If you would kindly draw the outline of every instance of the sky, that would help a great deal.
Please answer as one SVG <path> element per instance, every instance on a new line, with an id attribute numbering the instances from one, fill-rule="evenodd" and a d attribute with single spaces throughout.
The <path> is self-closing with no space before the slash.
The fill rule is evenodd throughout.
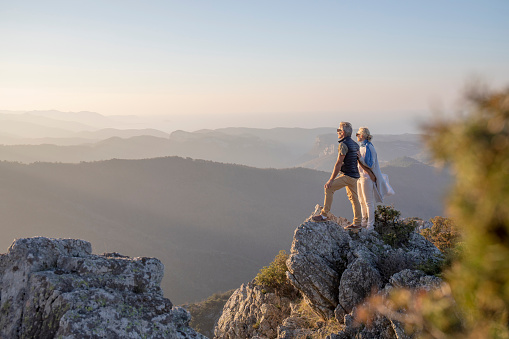
<path id="1" fill-rule="evenodd" d="M 134 115 L 162 119 L 180 129 L 215 128 L 233 126 L 270 128 L 275 127 L 318 127 L 337 126 L 340 121 L 350 121 L 355 125 L 369 126 L 373 133 L 392 133 L 415 132 L 419 122 L 426 121 L 435 110 L 449 112 L 470 79 L 480 78 L 494 88 L 509 86 L 509 0 L 350 1 L 332 0 L 253 1 L 225 0 L 210 1 L 100 0 L 74 1 L 0 0 L 0 110 L 24 111 L 52 109 L 67 112 L 91 111 L 106 115 Z"/>

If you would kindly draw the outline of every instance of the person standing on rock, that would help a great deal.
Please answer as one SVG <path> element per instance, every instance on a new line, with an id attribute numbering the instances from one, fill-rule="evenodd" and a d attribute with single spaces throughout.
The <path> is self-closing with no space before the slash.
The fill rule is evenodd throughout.
<path id="1" fill-rule="evenodd" d="M 354 214 L 353 223 L 345 227 L 345 229 L 359 229 L 361 225 L 361 208 L 358 197 L 357 190 L 357 181 L 360 176 L 357 164 L 357 154 L 359 147 L 355 141 L 351 139 L 352 131 L 352 125 L 348 122 L 341 122 L 337 131 L 339 142 L 338 153 L 338 157 L 331 175 L 330 179 L 325 183 L 324 188 L 325 193 L 324 204 L 320 214 L 312 217 L 312 221 L 326 221 L 331 208 L 334 192 L 346 186 L 347 195 L 352 205 L 353 213 Z"/>
<path id="2" fill-rule="evenodd" d="M 358 142 L 360 142 L 360 149 L 358 153 L 358 166 L 360 177 L 357 183 L 357 190 L 360 202 L 362 214 L 361 226 L 370 230 L 374 230 L 375 214 L 375 202 L 383 202 L 384 196 L 394 194 L 394 192 L 388 183 L 386 175 L 382 174 L 379 165 L 375 148 L 371 142 L 372 136 L 367 127 L 361 127 L 356 134 Z"/>

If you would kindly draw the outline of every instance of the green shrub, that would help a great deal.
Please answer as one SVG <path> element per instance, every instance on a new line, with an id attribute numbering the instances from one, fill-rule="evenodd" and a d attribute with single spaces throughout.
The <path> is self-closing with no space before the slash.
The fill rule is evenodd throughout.
<path id="1" fill-rule="evenodd" d="M 446 267 L 450 266 L 450 261 L 445 259 L 444 257 L 438 256 L 436 257 L 428 258 L 427 261 L 419 263 L 419 264 L 415 266 L 415 270 L 416 269 L 423 271 L 426 275 L 432 275 L 440 277 L 442 277 L 442 273 Z"/>
<path id="2" fill-rule="evenodd" d="M 287 269 L 286 262 L 289 256 L 284 250 L 281 250 L 272 263 L 268 266 L 264 266 L 259 272 L 255 278 L 255 285 L 263 286 L 281 296 L 284 296 L 292 298 L 296 296 L 297 292 L 293 286 L 289 282 L 286 276 Z"/>
<path id="3" fill-rule="evenodd" d="M 390 206 L 378 205 L 375 214 L 375 230 L 380 234 L 383 241 L 392 247 L 399 247 L 408 242 L 411 235 L 415 230 L 416 224 L 415 220 L 403 221 L 399 219 L 401 213 Z"/>

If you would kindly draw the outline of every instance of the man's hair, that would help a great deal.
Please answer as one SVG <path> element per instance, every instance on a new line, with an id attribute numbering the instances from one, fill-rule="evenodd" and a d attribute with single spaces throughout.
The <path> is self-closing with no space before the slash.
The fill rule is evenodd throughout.
<path id="1" fill-rule="evenodd" d="M 346 137 L 351 137 L 352 133 L 352 127 L 351 123 L 347 122 L 341 122 L 339 126 L 344 132 Z"/>

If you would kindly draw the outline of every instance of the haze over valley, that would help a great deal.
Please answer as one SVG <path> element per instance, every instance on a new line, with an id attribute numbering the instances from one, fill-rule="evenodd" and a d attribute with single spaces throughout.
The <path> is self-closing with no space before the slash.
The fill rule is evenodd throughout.
<path id="1" fill-rule="evenodd" d="M 14 238 L 38 236 L 81 238 L 92 242 L 95 253 L 116 252 L 132 256 L 153 256 L 162 260 L 166 268 L 162 287 L 175 303 L 197 301 L 218 291 L 226 291 L 252 279 L 261 267 L 268 264 L 280 249 L 289 249 L 294 230 L 323 200 L 323 184 L 328 178 L 337 154 L 337 139 L 334 127 L 310 129 L 296 128 L 257 129 L 249 128 L 226 128 L 214 130 L 184 131 L 159 130 L 156 125 L 135 129 L 119 117 L 114 119 L 90 112 L 70 113 L 52 111 L 32 113 L 3 113 L 4 127 L 0 136 L 4 142 L 0 149 L 0 188 L 2 221 L 0 246 L 6 250 Z M 419 134 L 376 135 L 373 141 L 396 194 L 385 201 L 401 211 L 404 217 L 419 217 L 425 219 L 443 214 L 443 196 L 451 177 L 427 163 Z M 351 219 L 352 211 L 344 190 L 335 195 L 332 213 Z M 20 131 L 11 127 L 18 124 Z"/>

